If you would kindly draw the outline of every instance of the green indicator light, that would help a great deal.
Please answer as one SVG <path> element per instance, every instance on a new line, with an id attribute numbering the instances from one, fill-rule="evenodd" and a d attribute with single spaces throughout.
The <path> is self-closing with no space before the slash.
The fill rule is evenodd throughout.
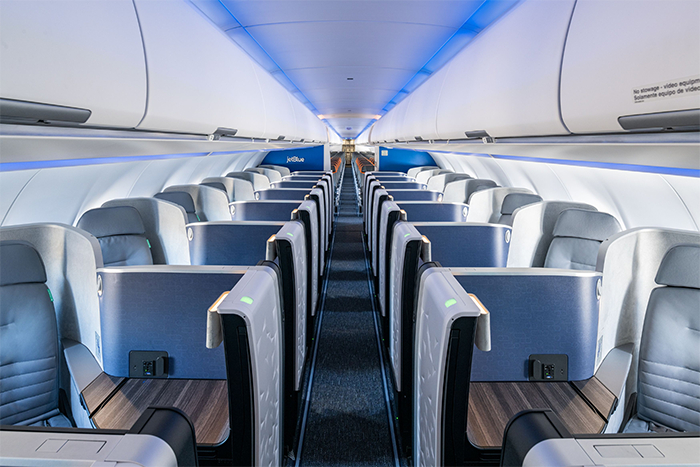
<path id="1" fill-rule="evenodd" d="M 202 221 L 201 220 L 198 214 L 196 212 L 195 214 L 198 221 Z"/>
<path id="2" fill-rule="evenodd" d="M 293 233 L 289 232 L 287 232 L 287 236 L 288 235 L 292 237 L 294 236 Z"/>
<path id="3" fill-rule="evenodd" d="M 146 240 L 147 244 L 150 250 L 151 246 L 150 241 L 147 239 Z"/>
<path id="4" fill-rule="evenodd" d="M 54 300 L 54 299 L 50 290 L 50 289 L 47 288 L 47 291 L 51 302 L 55 301 Z"/>
<path id="5" fill-rule="evenodd" d="M 453 298 L 448 300 L 445 303 L 445 307 L 448 308 L 456 304 L 457 303 L 456 299 Z"/>
<path id="6" fill-rule="evenodd" d="M 254 304 L 253 303 L 253 299 L 247 296 L 243 296 L 240 300 L 240 301 L 250 305 Z"/>
<path id="7" fill-rule="evenodd" d="M 408 237 L 410 234 L 411 233 L 406 233 L 404 236 L 404 238 Z"/>

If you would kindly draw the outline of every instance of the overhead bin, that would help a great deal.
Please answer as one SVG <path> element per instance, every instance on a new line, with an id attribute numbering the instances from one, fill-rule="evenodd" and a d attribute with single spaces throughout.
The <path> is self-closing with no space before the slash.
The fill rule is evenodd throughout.
<path id="1" fill-rule="evenodd" d="M 10 99 L 34 106 L 28 110 L 30 119 L 49 121 L 83 123 L 55 115 L 56 106 L 70 107 L 89 112 L 88 125 L 134 127 L 139 123 L 145 111 L 147 90 L 146 68 L 138 21 L 132 2 L 128 0 L 119 0 L 109 2 L 44 2 L 40 3 L 16 1 L 2 3 L 0 7 L 0 39 L 3 43 L 0 58 L 0 98 Z M 3 121 L 13 116 L 3 109 Z"/>
<path id="2" fill-rule="evenodd" d="M 573 133 L 621 132 L 626 129 L 653 130 L 693 126 L 697 130 L 700 125 L 700 34 L 697 21 L 700 16 L 700 2 L 664 2 L 652 3 L 579 1 L 574 11 L 563 57 L 561 79 L 561 109 L 564 122 Z M 696 113 L 681 112 L 694 108 Z"/>

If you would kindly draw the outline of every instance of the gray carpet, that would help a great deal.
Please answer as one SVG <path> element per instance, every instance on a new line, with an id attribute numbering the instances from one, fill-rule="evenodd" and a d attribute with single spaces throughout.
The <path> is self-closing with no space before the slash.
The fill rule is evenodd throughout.
<path id="1" fill-rule="evenodd" d="M 362 217 L 358 214 L 356 198 L 351 174 L 349 169 L 344 178 L 324 308 L 318 343 L 318 350 L 309 411 L 300 461 L 301 466 L 385 466 L 395 465 L 383 386 L 379 355 L 362 241 Z"/>

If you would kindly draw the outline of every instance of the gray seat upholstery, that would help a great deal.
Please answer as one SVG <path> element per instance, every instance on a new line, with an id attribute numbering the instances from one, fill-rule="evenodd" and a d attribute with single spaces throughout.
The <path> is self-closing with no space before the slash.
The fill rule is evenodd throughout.
<path id="1" fill-rule="evenodd" d="M 276 165 L 261 165 L 258 167 L 272 169 L 278 171 L 282 177 L 285 177 L 290 175 L 291 171 L 287 167 Z"/>
<path id="2" fill-rule="evenodd" d="M 526 193 L 510 193 L 504 197 L 500 212 L 500 217 L 497 223 L 507 225 L 512 225 L 512 219 L 514 211 L 520 207 L 542 201 L 542 199 L 539 195 Z"/>
<path id="3" fill-rule="evenodd" d="M 611 236 L 621 231 L 620 223 L 612 215 L 602 212 L 579 209 L 566 209 L 559 215 L 553 230 L 553 237 L 546 255 L 544 267 L 583 270 L 595 270 L 599 248 L 602 242 Z"/>
<path id="4" fill-rule="evenodd" d="M 688 244 L 674 246 L 665 254 L 654 281 L 661 286 L 652 291 L 647 307 L 640 345 L 638 380 L 637 415 L 631 419 L 625 428 L 624 432 L 675 431 L 700 431 L 700 244 Z"/>
<path id="5" fill-rule="evenodd" d="M 242 172 L 230 172 L 226 174 L 226 177 L 241 179 L 246 180 L 252 183 L 254 191 L 257 191 L 270 188 L 270 181 L 268 177 L 262 174 L 256 172 L 244 171 Z"/>
<path id="6" fill-rule="evenodd" d="M 29 243 L 18 241 L 0 242 L 0 362 L 0 425 L 24 425 L 70 427 L 71 423 L 59 410 L 59 353 L 57 321 L 51 296 L 46 284 L 46 274 L 44 265 L 38 253 Z"/>
<path id="7" fill-rule="evenodd" d="M 100 244 L 103 257 L 104 267 L 139 265 L 151 265 L 153 262 L 148 241 L 145 235 L 145 228 L 138 210 L 130 206 L 118 206 L 97 208 L 85 212 L 75 226 L 88 232 L 97 238 Z"/>
<path id="8" fill-rule="evenodd" d="M 254 168 L 248 168 L 244 169 L 244 171 L 257 173 L 263 175 L 267 177 L 270 183 L 280 181 L 282 177 L 279 171 L 267 168 L 256 167 Z"/>
<path id="9" fill-rule="evenodd" d="M 251 181 L 245 180 L 239 178 L 223 177 L 207 177 L 199 185 L 210 186 L 219 189 L 223 189 L 227 194 L 229 202 L 251 200 L 255 200 L 253 184 Z"/>
<path id="10" fill-rule="evenodd" d="M 443 201 L 448 202 L 468 203 L 470 196 L 475 192 L 481 189 L 485 189 L 499 186 L 492 180 L 484 179 L 464 179 L 460 180 L 455 180 L 445 184 L 444 191 Z"/>
<path id="11" fill-rule="evenodd" d="M 184 208 L 187 216 L 186 222 L 188 223 L 199 222 L 207 219 L 201 219 L 196 210 L 193 198 L 189 193 L 178 191 L 171 191 L 158 193 L 153 197 L 174 203 Z"/>
<path id="12" fill-rule="evenodd" d="M 437 191 L 443 192 L 445 185 L 448 183 L 459 180 L 469 179 L 474 178 L 470 175 L 465 173 L 441 173 L 443 174 L 434 175 L 429 178 L 427 182 L 427 189 Z"/>

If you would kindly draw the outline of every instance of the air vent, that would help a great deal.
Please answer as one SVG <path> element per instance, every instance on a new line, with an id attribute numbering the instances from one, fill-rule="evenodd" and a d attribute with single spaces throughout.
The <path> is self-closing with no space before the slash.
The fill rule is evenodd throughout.
<path id="1" fill-rule="evenodd" d="M 87 109 L 18 100 L 0 98 L 0 123 L 46 124 L 57 123 L 64 123 L 78 124 L 85 123 L 91 115 L 91 111 Z"/>
<path id="2" fill-rule="evenodd" d="M 631 131 L 639 130 L 654 131 L 681 131 L 696 130 L 700 129 L 700 109 L 689 109 L 687 110 L 620 116 L 617 120 L 623 129 Z"/>

